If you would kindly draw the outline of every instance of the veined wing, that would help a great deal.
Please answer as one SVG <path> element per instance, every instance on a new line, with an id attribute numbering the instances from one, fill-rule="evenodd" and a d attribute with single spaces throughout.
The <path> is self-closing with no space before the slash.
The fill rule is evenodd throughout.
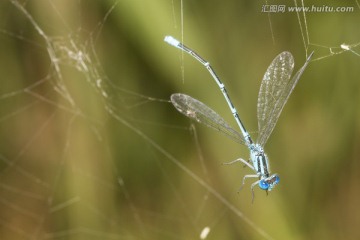
<path id="1" fill-rule="evenodd" d="M 207 106 L 203 103 L 189 96 L 184 94 L 177 93 L 171 95 L 171 101 L 172 103 L 178 111 L 186 116 L 195 120 L 224 134 L 233 140 L 237 142 L 245 145 L 245 142 L 241 134 L 235 130 L 221 117 L 213 110 Z"/>
<path id="2" fill-rule="evenodd" d="M 258 137 L 257 143 L 264 146 L 273 130 L 284 106 L 302 74 L 309 62 L 312 55 L 310 55 L 305 63 L 300 70 L 296 73 L 291 80 L 291 76 L 294 66 L 294 59 L 290 52 L 282 52 L 274 59 L 268 68 L 263 78 L 260 88 L 258 99 L 257 111 L 258 119 L 259 136 Z"/>

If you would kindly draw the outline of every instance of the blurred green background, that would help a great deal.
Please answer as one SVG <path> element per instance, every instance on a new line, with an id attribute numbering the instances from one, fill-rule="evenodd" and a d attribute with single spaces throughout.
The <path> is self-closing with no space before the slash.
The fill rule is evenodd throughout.
<path id="1" fill-rule="evenodd" d="M 265 5 L 283 4 L 288 8 L 297 2 L 281 1 L 180 1 L 170 0 L 70 1 L 51 0 L 17 1 L 0 2 L 0 239 L 200 239 L 200 233 L 206 227 L 210 227 L 209 239 L 360 239 L 360 163 L 360 81 L 360 56 L 359 5 L 357 1 L 304 1 L 305 6 L 353 6 L 355 11 L 344 13 L 315 12 L 304 15 L 289 12 L 268 14 L 261 11 Z M 240 157 L 248 158 L 248 150 L 216 132 L 192 122 L 174 109 L 168 100 L 172 93 L 181 92 L 195 97 L 213 108 L 234 126 L 234 121 L 219 90 L 204 67 L 193 59 L 163 42 L 164 35 L 172 35 L 194 49 L 210 62 L 227 87 L 247 129 L 255 136 L 257 128 L 256 111 L 257 95 L 262 77 L 274 57 L 284 50 L 291 51 L 295 59 L 295 70 L 300 69 L 310 51 L 315 51 L 314 57 L 289 100 L 266 147 L 272 170 L 280 175 L 281 182 L 268 196 L 256 187 L 255 200 L 251 205 L 250 181 L 237 193 L 244 175 L 252 172 L 238 164 L 227 166 L 221 164 Z M 341 44 L 349 44 L 353 52 L 340 49 Z"/>

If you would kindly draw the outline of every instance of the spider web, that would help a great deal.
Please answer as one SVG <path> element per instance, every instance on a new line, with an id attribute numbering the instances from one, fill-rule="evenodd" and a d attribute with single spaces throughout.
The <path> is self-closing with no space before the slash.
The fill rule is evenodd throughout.
<path id="1" fill-rule="evenodd" d="M 173 57 L 176 53 L 162 42 L 163 36 L 173 31 L 182 32 L 185 42 L 192 42 L 191 46 L 202 46 L 198 42 L 207 42 L 204 48 L 205 55 L 214 52 L 219 60 L 233 59 L 236 52 L 254 51 L 255 48 L 229 50 L 226 46 L 208 50 L 216 41 L 223 42 L 226 37 L 211 31 L 219 29 L 229 34 L 230 26 L 222 28 L 212 17 L 214 13 L 223 14 L 233 7 L 231 13 L 242 14 L 243 9 L 252 9 L 254 16 L 247 16 L 248 20 L 261 19 L 268 28 L 268 49 L 259 47 L 254 57 L 269 56 L 263 67 L 256 68 L 259 75 L 251 76 L 245 71 L 243 79 L 261 77 L 271 60 L 273 46 L 279 47 L 283 39 L 281 17 L 294 21 L 295 48 L 304 55 L 315 49 L 315 59 L 324 64 L 335 55 L 350 53 L 357 59 L 360 35 L 345 35 L 353 28 L 343 32 L 343 38 L 325 41 L 325 37 L 318 40 L 312 29 L 319 29 L 311 15 L 293 14 L 287 16 L 260 14 L 262 2 L 249 6 L 235 1 L 218 9 L 199 3 L 158 1 L 147 3 L 140 1 L 22 1 L 13 0 L 1 2 L 0 27 L 1 54 L 0 115 L 1 136 L 0 157 L 0 239 L 235 239 L 281 239 L 298 234 L 299 238 L 313 236 L 298 229 L 312 224 L 302 222 L 301 214 L 294 211 L 303 201 L 294 201 L 294 209 L 285 203 L 298 198 L 284 181 L 284 187 L 277 189 L 268 196 L 257 192 L 255 202 L 251 206 L 251 193 L 246 188 L 237 194 L 242 178 L 249 171 L 241 166 L 225 167 L 220 164 L 241 156 L 246 159 L 248 152 L 230 141 L 187 122 L 172 108 L 168 98 L 173 92 L 199 90 L 191 93 L 216 105 L 217 89 L 209 96 L 206 71 L 203 76 L 196 64 L 184 57 L 180 58 L 180 65 Z M 297 161 L 303 156 L 287 145 L 288 149 L 281 154 L 273 150 L 271 159 L 278 159 L 274 165 L 287 180 L 295 182 L 289 175 L 299 176 L 290 170 L 293 166 L 278 166 L 287 157 L 286 163 Z M 245 115 L 245 123 L 250 122 L 252 111 L 246 109 L 255 106 L 256 81 L 239 99 L 249 98 L 254 104 L 243 104 L 238 106 Z M 241 76 L 234 67 L 211 62 L 230 76 Z M 179 66 L 183 66 L 185 85 L 177 80 Z M 288 223 L 287 207 L 292 214 L 296 227 Z M 299 192 L 306 196 L 311 193 L 296 185 Z M 295 56 L 297 68 L 301 65 L 301 60 Z M 310 150 L 308 154 L 314 158 L 319 155 Z M 325 173 L 320 177 L 325 183 L 328 179 Z M 289 132 L 297 126 L 284 127 Z M 275 142 L 270 148 L 280 149 Z M 360 8 L 355 0 L 356 14 Z M 219 142 L 226 145 L 226 153 Z M 299 158 L 291 159 L 291 152 Z M 329 149 L 323 146 L 323 155 Z M 305 6 L 307 2 L 295 2 Z M 244 87 L 233 85 L 231 89 Z M 202 10 L 204 14 L 193 14 Z"/>

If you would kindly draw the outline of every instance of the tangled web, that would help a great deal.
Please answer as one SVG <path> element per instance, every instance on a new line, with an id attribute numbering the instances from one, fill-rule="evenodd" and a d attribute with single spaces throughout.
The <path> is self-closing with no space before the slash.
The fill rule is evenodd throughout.
<path id="1" fill-rule="evenodd" d="M 144 13 L 142 3 L 138 1 L 124 1 L 93 3 L 77 1 L 23 1 L 12 0 L 1 3 L 0 25 L 2 48 L 0 59 L 2 78 L 0 85 L 0 135 L 2 142 L 0 149 L 0 231 L 1 239 L 231 239 L 239 237 L 271 239 L 282 235 L 272 228 L 270 218 L 277 210 L 272 204 L 281 197 L 275 194 L 270 208 L 266 205 L 270 198 L 258 193 L 256 207 L 250 207 L 250 191 L 242 191 L 240 196 L 236 193 L 246 169 L 222 167 L 221 162 L 232 160 L 227 157 L 212 160 L 204 150 L 204 144 L 194 125 L 180 124 L 177 119 L 181 118 L 169 103 L 168 96 L 175 91 L 174 86 L 161 80 L 171 75 L 161 67 L 166 60 L 153 62 L 158 56 L 151 51 L 151 40 L 144 43 L 134 36 L 131 43 L 124 35 L 140 23 L 122 22 L 122 15 Z M 296 15 L 302 43 L 307 54 L 315 49 L 316 60 L 323 60 L 348 51 L 358 58 L 360 42 L 343 42 L 337 46 L 316 43 L 311 32 L 310 16 L 300 13 Z M 172 23 L 180 11 L 182 26 L 186 2 L 176 2 L 164 3 L 160 1 L 147 6 L 149 16 L 154 8 L 165 15 L 152 16 Z M 273 39 L 277 39 L 277 29 L 273 17 L 268 15 Z M 167 49 L 160 36 L 154 47 Z M 114 42 L 110 35 L 117 31 L 120 43 Z M 121 61 L 111 59 L 118 54 Z M 294 1 L 300 6 L 306 3 Z M 113 55 L 108 53 L 109 49 L 113 49 Z M 235 180 L 230 175 L 237 176 Z"/>

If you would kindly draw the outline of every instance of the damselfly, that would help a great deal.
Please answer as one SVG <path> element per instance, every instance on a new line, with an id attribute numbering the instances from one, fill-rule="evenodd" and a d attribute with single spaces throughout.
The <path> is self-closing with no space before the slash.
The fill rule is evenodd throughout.
<path id="1" fill-rule="evenodd" d="M 264 146 L 273 130 L 283 108 L 289 97 L 309 62 L 313 53 L 310 54 L 305 63 L 297 73 L 291 78 L 292 73 L 294 66 L 294 60 L 291 52 L 283 52 L 276 56 L 266 71 L 261 84 L 258 97 L 257 109 L 258 125 L 258 138 L 255 143 L 249 134 L 246 130 L 230 98 L 224 85 L 214 71 L 210 64 L 196 53 L 174 38 L 170 36 L 166 36 L 164 41 L 173 46 L 189 54 L 206 67 L 222 92 L 227 103 L 241 131 L 241 134 L 235 130 L 221 117 L 213 110 L 201 102 L 187 95 L 178 93 L 171 95 L 171 101 L 177 110 L 186 116 L 217 130 L 225 134 L 232 139 L 242 144 L 247 146 L 250 151 L 250 162 L 240 158 L 226 164 L 231 164 L 237 162 L 243 163 L 254 171 L 256 174 L 246 175 L 243 177 L 242 186 L 247 178 L 259 178 L 251 186 L 252 195 L 254 199 L 254 187 L 258 184 L 260 188 L 266 191 L 271 191 L 279 182 L 279 175 L 270 173 L 268 157 L 264 151 Z"/>

